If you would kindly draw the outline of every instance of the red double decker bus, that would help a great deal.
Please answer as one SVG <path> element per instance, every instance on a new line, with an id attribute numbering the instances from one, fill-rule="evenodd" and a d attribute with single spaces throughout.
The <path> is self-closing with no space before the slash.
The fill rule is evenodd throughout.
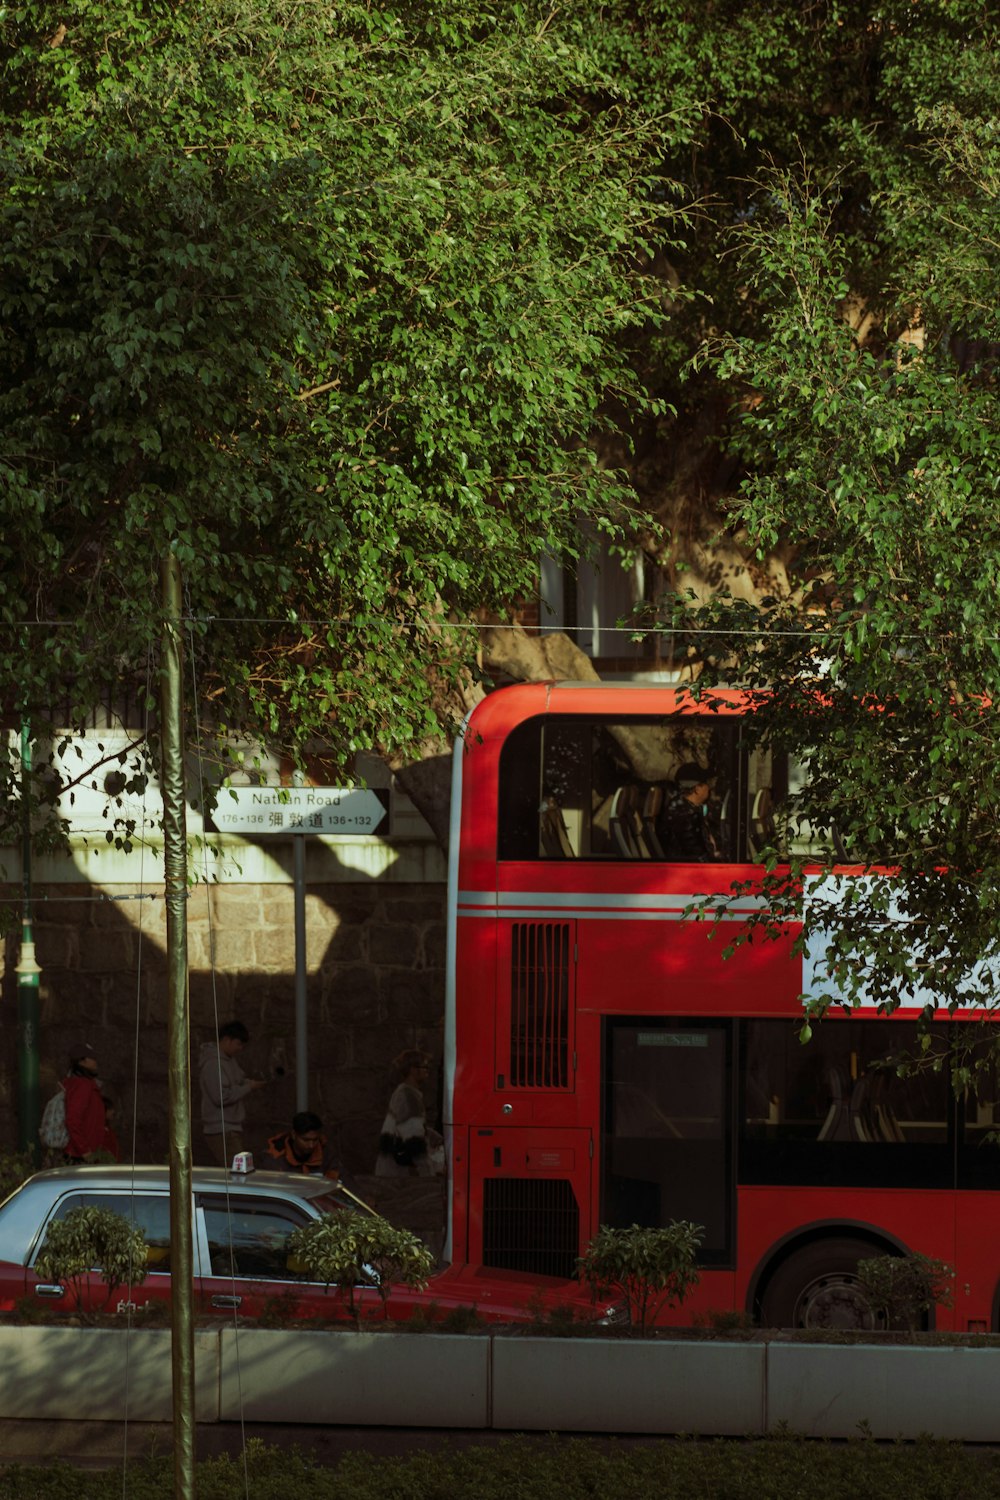
<path id="1" fill-rule="evenodd" d="M 747 748 L 741 695 L 731 691 L 701 696 L 655 686 L 557 683 L 511 687 L 492 694 L 474 711 L 456 753 L 453 795 L 445 1102 L 452 1180 L 449 1237 L 453 1263 L 565 1276 L 599 1225 L 660 1225 L 683 1218 L 703 1226 L 700 1282 L 675 1320 L 714 1310 L 744 1310 L 765 1326 L 869 1327 L 870 1313 L 853 1275 L 859 1259 L 873 1254 L 919 1252 L 955 1266 L 955 1308 L 937 1308 L 936 1327 L 987 1331 L 1000 1328 L 1000 1168 L 993 1097 L 955 1097 L 946 1068 L 901 1077 L 883 1061 L 917 1047 L 916 1012 L 831 1014 L 804 1047 L 798 1039 L 809 976 L 788 940 L 746 942 L 725 958 L 726 930 L 691 918 L 691 905 L 753 878 L 758 850 L 782 836 L 782 810 L 796 770 L 778 755 Z M 724 921 L 742 922 L 748 908 L 736 901 Z M 935 1041 L 946 1051 L 951 1022 L 944 1018 Z"/>

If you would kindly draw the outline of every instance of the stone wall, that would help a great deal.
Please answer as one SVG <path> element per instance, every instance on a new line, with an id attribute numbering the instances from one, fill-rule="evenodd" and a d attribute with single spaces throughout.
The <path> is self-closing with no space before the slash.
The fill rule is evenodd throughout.
<path id="1" fill-rule="evenodd" d="M 444 997 L 445 893 L 441 880 L 411 883 L 365 878 L 352 882 L 343 869 L 335 882 L 309 882 L 306 903 L 309 1040 L 309 1107 L 320 1113 L 350 1173 L 370 1173 L 388 1093 L 387 1065 L 405 1047 L 424 1046 L 436 1061 L 427 1089 L 429 1120 L 438 1122 Z M 75 882 L 36 884 L 34 935 L 41 974 L 40 1013 L 41 1101 L 48 1098 L 65 1068 L 67 1048 L 77 1039 L 93 1044 L 107 1089 L 119 1105 L 116 1123 L 125 1155 L 130 1157 L 134 1124 L 137 1160 L 166 1161 L 167 1137 L 165 912 L 161 884 L 151 896 L 136 886 Z M 247 1072 L 275 1078 L 270 1087 L 249 1096 L 247 1135 L 256 1150 L 295 1111 L 294 944 L 292 885 L 232 882 L 194 886 L 189 901 L 189 954 L 193 1064 L 200 1041 L 213 1039 L 216 1023 L 239 1018 L 252 1035 L 241 1062 Z M 6 940 L 3 976 L 3 1024 L 0 1028 L 0 1151 L 16 1145 L 16 933 Z M 0 886 L 0 900 L 17 910 L 19 887 Z M 195 1083 L 194 1158 L 199 1159 L 198 1098 Z"/>

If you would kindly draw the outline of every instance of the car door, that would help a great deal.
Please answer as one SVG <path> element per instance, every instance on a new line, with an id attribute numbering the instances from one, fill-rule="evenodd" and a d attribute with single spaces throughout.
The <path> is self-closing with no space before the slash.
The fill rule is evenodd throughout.
<path id="1" fill-rule="evenodd" d="M 58 1310 L 87 1312 L 141 1310 L 170 1302 L 170 1222 L 168 1193 L 79 1190 L 66 1192 L 55 1203 L 32 1249 L 27 1270 L 25 1289 L 28 1296 Z M 74 1285 L 64 1286 L 39 1276 L 35 1268 L 49 1224 L 64 1219 L 73 1209 L 96 1206 L 117 1213 L 142 1232 L 147 1244 L 147 1274 L 142 1282 L 131 1287 L 124 1286 L 108 1289 L 97 1266 L 74 1280 Z"/>
<path id="2" fill-rule="evenodd" d="M 0 1312 L 13 1312 L 26 1293 L 26 1269 L 24 1265 L 9 1261 L 0 1262 Z"/>
<path id="3" fill-rule="evenodd" d="M 233 1191 L 229 1193 L 207 1193 L 197 1196 L 204 1274 L 200 1277 L 199 1300 L 203 1312 L 258 1317 L 275 1309 L 293 1317 L 335 1318 L 342 1315 L 342 1306 L 334 1290 L 309 1280 L 289 1255 L 287 1241 L 294 1229 L 311 1221 L 312 1215 L 295 1203 L 276 1198 Z M 373 1288 L 358 1294 L 362 1304 L 378 1295 Z"/>

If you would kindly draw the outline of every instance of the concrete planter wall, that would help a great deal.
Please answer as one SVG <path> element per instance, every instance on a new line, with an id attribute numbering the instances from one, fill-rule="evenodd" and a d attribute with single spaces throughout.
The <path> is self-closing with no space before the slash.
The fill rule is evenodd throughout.
<path id="1" fill-rule="evenodd" d="M 170 1331 L 147 1329 L 124 1331 L 89 1327 L 0 1327 L 0 1419 L 41 1418 L 87 1420 L 117 1420 L 170 1421 L 172 1412 Z M 219 1337 L 214 1331 L 195 1334 L 196 1420 L 218 1421 Z"/>
<path id="2" fill-rule="evenodd" d="M 499 1337 L 492 1340 L 493 1360 L 492 1426 L 499 1429 L 595 1432 L 740 1434 L 761 1433 L 765 1428 L 765 1344 Z"/>
<path id="3" fill-rule="evenodd" d="M 198 1422 L 265 1422 L 614 1433 L 757 1435 L 779 1426 L 817 1437 L 850 1438 L 864 1422 L 876 1438 L 915 1438 L 923 1433 L 956 1440 L 1000 1443 L 1000 1348 L 612 1340 L 337 1331 L 224 1328 L 196 1333 L 196 1414 Z M 0 1331 L 0 1419 L 171 1421 L 170 1334 L 168 1330 L 1 1326 Z"/>
<path id="4" fill-rule="evenodd" d="M 768 1346 L 767 1402 L 769 1428 L 783 1421 L 793 1430 L 819 1437 L 841 1438 L 857 1435 L 860 1423 L 866 1423 L 876 1439 L 915 1438 L 925 1432 L 943 1439 L 995 1443 L 1000 1440 L 1000 1349 L 959 1347 L 855 1346 L 813 1346 L 802 1344 L 772 1344 Z"/>
<path id="5" fill-rule="evenodd" d="M 486 1337 L 434 1334 L 396 1334 L 392 1332 L 229 1330 L 220 1334 L 220 1368 L 219 1419 L 256 1421 L 359 1425 L 473 1428 L 489 1428 L 490 1353 L 493 1341 Z"/>

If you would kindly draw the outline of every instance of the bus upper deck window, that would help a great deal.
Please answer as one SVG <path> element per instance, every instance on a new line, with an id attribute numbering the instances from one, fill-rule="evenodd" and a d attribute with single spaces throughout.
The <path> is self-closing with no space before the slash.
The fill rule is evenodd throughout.
<path id="1" fill-rule="evenodd" d="M 758 751 L 751 756 L 741 747 L 741 719 L 718 714 L 680 714 L 663 719 L 587 719 L 548 715 L 528 720 L 511 732 L 501 752 L 498 853 L 503 860 L 597 860 L 679 862 L 740 862 L 755 859 L 777 839 L 776 800 L 785 796 L 783 767 L 778 758 Z"/>

